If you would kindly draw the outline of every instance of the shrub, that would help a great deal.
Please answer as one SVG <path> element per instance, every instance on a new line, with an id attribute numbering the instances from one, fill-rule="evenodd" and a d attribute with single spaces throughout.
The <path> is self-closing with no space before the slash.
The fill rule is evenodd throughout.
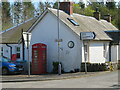
<path id="1" fill-rule="evenodd" d="M 118 60 L 118 65 L 117 66 L 119 71 L 120 69 L 120 60 Z"/>
<path id="2" fill-rule="evenodd" d="M 53 71 L 52 72 L 56 74 L 58 73 L 58 68 L 59 62 L 53 62 Z M 60 61 L 61 67 L 61 71 L 63 74 L 64 71 L 62 67 L 62 63 Z"/>
<path id="3" fill-rule="evenodd" d="M 107 66 L 104 62 L 103 64 L 97 63 L 86 63 L 87 65 L 87 71 L 90 72 L 103 71 L 109 70 L 107 68 Z M 85 70 L 85 63 L 82 63 L 81 66 L 81 71 L 84 72 Z"/>

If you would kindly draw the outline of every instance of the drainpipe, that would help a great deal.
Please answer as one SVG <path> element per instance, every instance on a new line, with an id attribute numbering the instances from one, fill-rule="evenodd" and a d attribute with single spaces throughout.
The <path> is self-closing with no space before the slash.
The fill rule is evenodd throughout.
<path id="1" fill-rule="evenodd" d="M 9 47 L 10 47 L 10 57 L 12 60 L 12 46 L 11 46 L 7 44 L 5 45 Z"/>
<path id="2" fill-rule="evenodd" d="M 21 32 L 21 38 L 22 36 L 21 40 L 22 38 L 22 51 L 23 51 L 22 55 L 22 59 L 25 60 L 25 47 L 24 49 L 25 44 L 24 41 L 22 33 L 23 35 L 23 28 Z"/>
<path id="3" fill-rule="evenodd" d="M 111 41 L 109 44 L 109 61 L 111 61 Z"/>

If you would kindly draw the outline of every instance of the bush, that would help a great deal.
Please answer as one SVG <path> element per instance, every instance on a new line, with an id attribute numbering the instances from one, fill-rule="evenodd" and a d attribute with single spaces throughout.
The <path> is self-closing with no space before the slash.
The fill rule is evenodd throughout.
<path id="1" fill-rule="evenodd" d="M 53 62 L 53 71 L 52 72 L 56 74 L 58 73 L 58 68 L 59 62 Z M 63 74 L 64 71 L 62 67 L 62 63 L 60 61 L 61 67 L 61 71 Z"/>
<path id="2" fill-rule="evenodd" d="M 117 68 L 118 66 L 118 70 L 120 70 L 120 59 L 118 62 Z"/>
<path id="3" fill-rule="evenodd" d="M 108 70 L 107 65 L 105 63 L 99 64 L 101 63 L 86 63 L 87 65 L 87 71 L 90 72 L 103 71 L 104 71 Z M 82 63 L 81 66 L 81 71 L 84 72 L 85 70 L 85 63 Z"/>

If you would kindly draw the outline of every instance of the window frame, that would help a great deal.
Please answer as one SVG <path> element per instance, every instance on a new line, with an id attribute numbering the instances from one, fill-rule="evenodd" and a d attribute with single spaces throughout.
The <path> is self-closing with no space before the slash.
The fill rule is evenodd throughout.
<path id="1" fill-rule="evenodd" d="M 20 54 L 21 50 L 20 46 L 17 46 L 16 49 L 16 58 L 19 59 L 21 58 L 21 52 Z"/>
<path id="2" fill-rule="evenodd" d="M 79 23 L 77 22 L 73 19 L 67 18 L 74 26 L 79 26 Z"/>

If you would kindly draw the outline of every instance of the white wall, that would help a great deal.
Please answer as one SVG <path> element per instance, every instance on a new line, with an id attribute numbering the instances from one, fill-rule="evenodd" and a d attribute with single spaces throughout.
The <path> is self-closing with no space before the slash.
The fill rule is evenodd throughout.
<path id="1" fill-rule="evenodd" d="M 91 41 L 89 44 L 89 62 L 92 63 L 106 63 L 104 62 L 109 61 L 109 42 L 99 41 Z M 107 44 L 106 55 L 104 58 L 103 44 L 106 43 Z"/>
<path id="2" fill-rule="evenodd" d="M 111 61 L 115 61 L 118 60 L 120 55 L 118 54 L 120 51 L 117 49 L 119 49 L 118 45 L 112 45 L 111 48 Z"/>
<path id="3" fill-rule="evenodd" d="M 38 43 L 42 43 L 47 45 L 47 68 L 48 72 L 51 72 L 53 67 L 52 66 L 52 62 L 54 61 L 58 61 L 58 46 L 57 42 L 54 41 L 56 40 L 58 36 L 57 29 L 58 28 L 57 25 L 57 18 L 53 15 L 50 13 L 49 13 L 41 20 L 43 21 L 39 22 L 37 26 L 33 29 L 32 34 L 31 44 L 30 49 L 30 56 L 31 54 L 30 58 L 32 61 L 32 48 L 31 46 L 34 44 Z M 68 72 L 71 71 L 69 70 L 80 69 L 81 62 L 82 60 L 82 55 L 81 57 L 82 50 L 81 48 L 82 46 L 78 36 L 70 30 L 67 26 L 60 22 L 60 39 L 64 40 L 60 43 L 60 62 L 62 62 L 64 69 L 64 71 Z M 69 41 L 74 41 L 75 45 L 75 47 L 71 49 L 70 47 L 69 49 L 67 45 Z"/>
<path id="4" fill-rule="evenodd" d="M 120 46 L 119 44 L 118 51 L 118 60 L 120 60 Z"/>
<path id="5" fill-rule="evenodd" d="M 3 47 L 3 56 L 8 57 L 6 58 L 11 58 L 10 55 L 11 51 L 10 53 L 10 47 L 9 47 L 5 44 L 0 44 L 0 48 Z M 20 59 L 17 60 L 22 60 L 22 45 L 14 44 L 7 44 L 12 47 L 12 54 L 16 54 L 16 47 L 20 47 L 20 57 L 21 55 Z"/>

